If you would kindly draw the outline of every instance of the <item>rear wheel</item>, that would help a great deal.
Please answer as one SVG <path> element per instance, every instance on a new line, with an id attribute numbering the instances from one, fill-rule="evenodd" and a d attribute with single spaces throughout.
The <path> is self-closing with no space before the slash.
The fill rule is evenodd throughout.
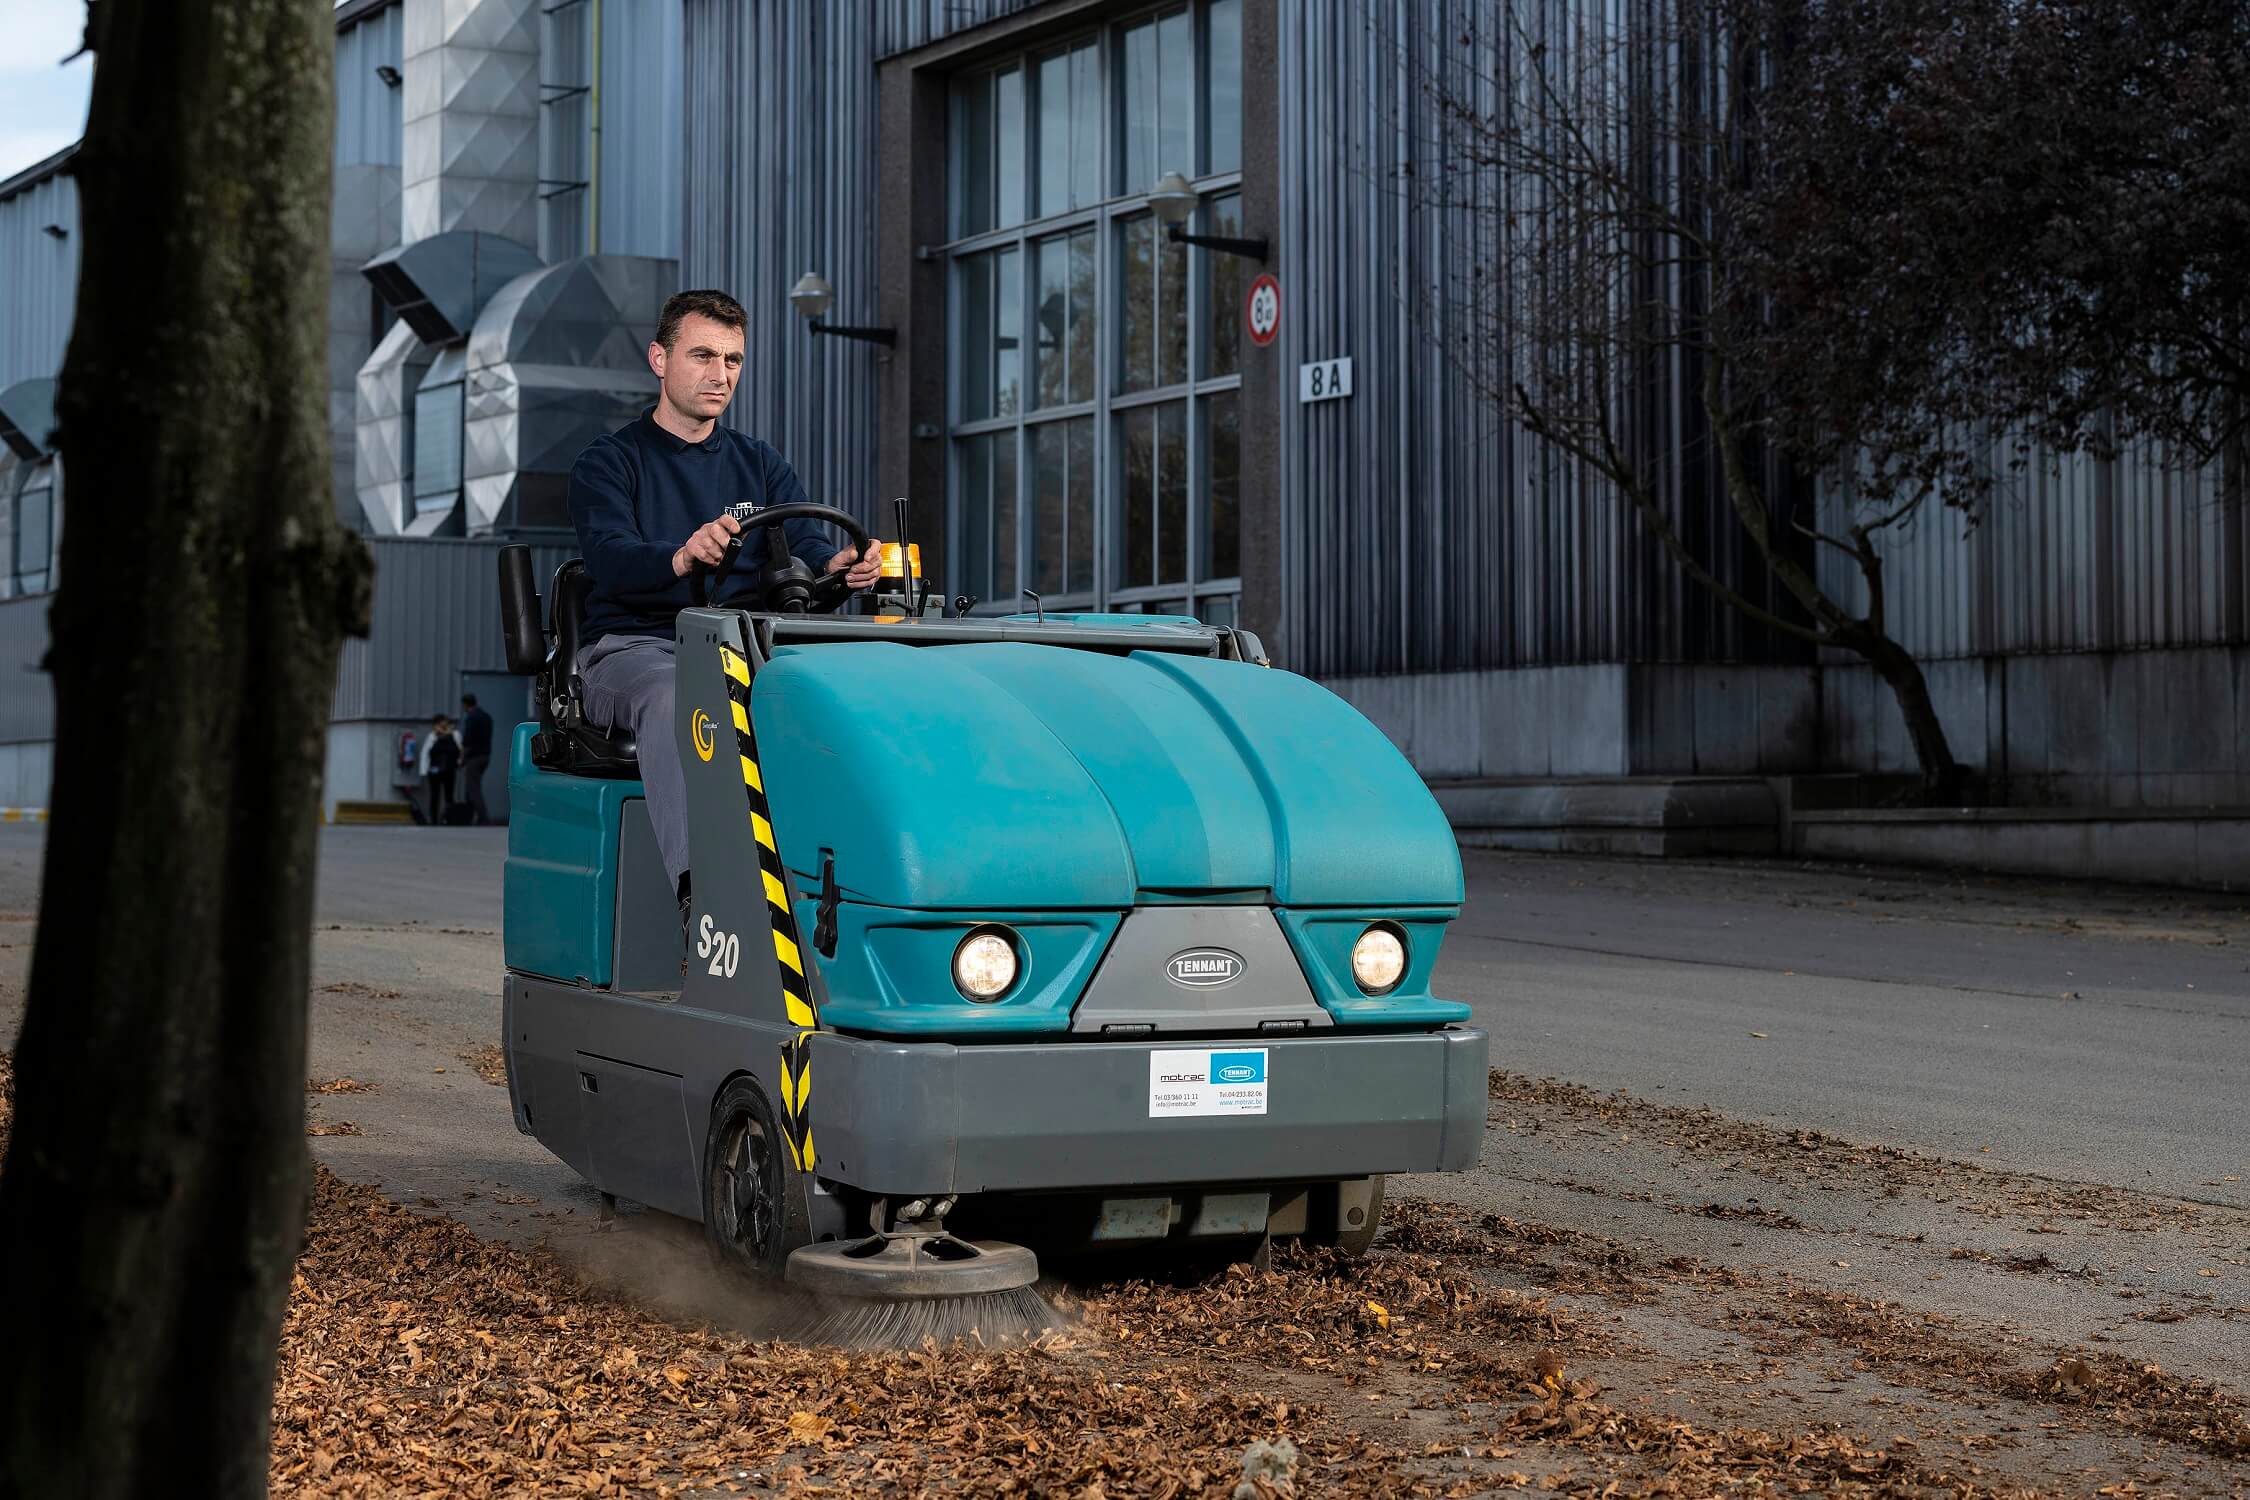
<path id="1" fill-rule="evenodd" d="M 742 1076 L 728 1083 L 715 1100 L 704 1160 L 703 1215 L 706 1239 L 716 1259 L 733 1269 L 760 1276 L 780 1276 L 792 1245 L 790 1203 L 792 1180 L 785 1141 L 766 1095 L 754 1077 Z"/>

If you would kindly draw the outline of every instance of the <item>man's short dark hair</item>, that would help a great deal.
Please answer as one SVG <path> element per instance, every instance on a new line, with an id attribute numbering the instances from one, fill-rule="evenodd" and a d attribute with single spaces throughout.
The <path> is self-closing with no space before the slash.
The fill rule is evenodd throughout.
<path id="1" fill-rule="evenodd" d="M 477 697 L 472 693 L 463 693 L 460 702 L 465 708 L 475 708 L 477 704 Z"/>
<path id="2" fill-rule="evenodd" d="M 669 352 L 677 338 L 680 325 L 688 315 L 700 315 L 739 331 L 746 329 L 746 313 L 741 303 L 722 291 L 706 289 L 678 292 L 668 299 L 661 312 L 656 341 Z"/>

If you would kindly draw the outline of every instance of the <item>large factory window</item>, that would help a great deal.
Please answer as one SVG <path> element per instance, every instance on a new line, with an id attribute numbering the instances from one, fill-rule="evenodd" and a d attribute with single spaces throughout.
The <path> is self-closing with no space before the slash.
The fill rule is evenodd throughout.
<path id="1" fill-rule="evenodd" d="M 1147 208 L 1147 192 L 1167 171 L 1186 175 L 1205 199 L 1190 229 L 1240 235 L 1241 0 L 1198 0 L 1161 6 L 1033 53 L 1003 59 L 955 79 L 951 139 L 951 521 L 957 588 L 1009 610 L 1031 589 L 1051 606 L 1192 614 L 1231 624 L 1239 585 L 1238 412 L 1242 263 L 1172 243 Z"/>

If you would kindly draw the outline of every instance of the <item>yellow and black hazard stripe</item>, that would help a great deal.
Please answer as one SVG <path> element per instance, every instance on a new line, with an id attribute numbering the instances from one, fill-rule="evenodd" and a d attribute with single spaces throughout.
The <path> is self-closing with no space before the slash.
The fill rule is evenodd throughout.
<path id="1" fill-rule="evenodd" d="M 812 1171 L 816 1161 L 809 1117 L 809 1040 L 818 1023 L 790 899 L 786 872 L 778 854 L 750 716 L 750 677 L 747 659 L 726 645 L 719 646 L 720 659 L 725 678 L 763 888 L 769 904 L 769 916 L 786 1018 L 795 1032 L 781 1047 L 782 1128 L 792 1157 L 801 1170 Z"/>

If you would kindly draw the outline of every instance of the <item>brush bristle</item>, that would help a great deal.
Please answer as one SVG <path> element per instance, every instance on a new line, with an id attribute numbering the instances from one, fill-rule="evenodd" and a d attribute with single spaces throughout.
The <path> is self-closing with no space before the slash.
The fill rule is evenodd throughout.
<path id="1" fill-rule="evenodd" d="M 895 1299 L 829 1297 L 806 1300 L 774 1335 L 792 1342 L 826 1345 L 854 1350 L 922 1348 L 925 1344 L 977 1343 L 988 1347 L 1019 1343 L 1063 1324 L 1063 1319 L 1034 1285 L 962 1297 Z"/>

